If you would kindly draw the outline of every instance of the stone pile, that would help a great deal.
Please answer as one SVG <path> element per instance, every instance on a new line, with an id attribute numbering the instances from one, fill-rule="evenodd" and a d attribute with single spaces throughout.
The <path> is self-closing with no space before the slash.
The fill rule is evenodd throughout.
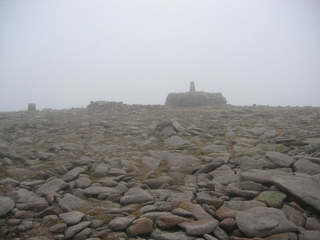
<path id="1" fill-rule="evenodd" d="M 288 239 L 295 240 L 311 240 L 320 239 L 320 109 L 309 107 L 229 107 L 224 109 L 208 108 L 193 108 L 187 109 L 159 107 L 135 107 L 128 105 L 95 102 L 86 109 L 31 111 L 0 113 L 0 239 L 10 239 L 49 240 L 54 239 L 97 239 L 212 240 L 243 240 L 247 239 L 264 240 Z"/>
<path id="2" fill-rule="evenodd" d="M 119 111 L 123 112 L 142 111 L 161 110 L 165 107 L 162 105 L 150 105 L 132 104 L 134 105 L 125 104 L 121 102 L 95 101 L 97 102 L 95 102 L 91 101 L 89 105 L 86 107 L 87 111 L 97 111 L 106 112 L 104 111 L 113 112 L 119 112 Z"/>
<path id="3" fill-rule="evenodd" d="M 169 93 L 166 99 L 165 105 L 167 106 L 174 107 L 193 107 L 212 106 L 222 106 L 226 105 L 227 101 L 226 100 L 221 93 L 213 93 L 201 92 L 200 91 L 196 92 L 174 93 Z"/>

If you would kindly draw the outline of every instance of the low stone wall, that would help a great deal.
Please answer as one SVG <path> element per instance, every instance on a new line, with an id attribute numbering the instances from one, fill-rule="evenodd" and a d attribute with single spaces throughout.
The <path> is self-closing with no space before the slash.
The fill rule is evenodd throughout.
<path id="1" fill-rule="evenodd" d="M 166 99 L 166 103 L 165 104 L 166 106 L 177 107 L 191 107 L 210 106 L 219 106 L 224 105 L 228 102 L 226 100 L 221 93 L 217 93 L 197 92 L 187 92 L 183 93 L 169 93 Z"/>
<path id="2" fill-rule="evenodd" d="M 89 105 L 86 108 L 87 111 L 96 112 L 94 111 L 102 112 L 106 111 L 111 112 L 123 112 L 142 111 L 157 111 L 162 110 L 166 107 L 163 105 L 149 105 L 135 104 L 131 105 L 129 104 L 125 104 L 121 102 L 98 101 L 95 101 L 97 102 L 91 101 Z"/>

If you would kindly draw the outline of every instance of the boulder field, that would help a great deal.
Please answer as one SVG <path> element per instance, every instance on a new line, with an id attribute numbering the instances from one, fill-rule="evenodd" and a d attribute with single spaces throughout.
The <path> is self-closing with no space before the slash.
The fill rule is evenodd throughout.
<path id="1" fill-rule="evenodd" d="M 71 239 L 112 240 L 116 239 L 193 240 L 262 240 L 319 240 L 320 234 L 320 108 L 304 107 L 231 106 L 187 108 L 158 105 L 130 105 L 112 102 L 91 102 L 87 108 L 78 109 L 6 112 L 0 114 L 0 239 L 56 240 Z"/>

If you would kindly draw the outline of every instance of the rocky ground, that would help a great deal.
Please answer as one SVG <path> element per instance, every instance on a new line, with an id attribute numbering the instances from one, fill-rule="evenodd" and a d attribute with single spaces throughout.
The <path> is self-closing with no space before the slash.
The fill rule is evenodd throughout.
<path id="1" fill-rule="evenodd" d="M 0 239 L 27 239 L 31 240 L 64 239 L 143 239 L 165 240 L 214 239 L 316 240 L 320 238 L 320 109 L 309 107 L 266 107 L 262 106 L 242 107 L 226 106 L 219 108 L 169 108 L 162 106 L 127 105 L 119 103 L 96 102 L 83 109 L 30 111 L 0 113 Z"/>

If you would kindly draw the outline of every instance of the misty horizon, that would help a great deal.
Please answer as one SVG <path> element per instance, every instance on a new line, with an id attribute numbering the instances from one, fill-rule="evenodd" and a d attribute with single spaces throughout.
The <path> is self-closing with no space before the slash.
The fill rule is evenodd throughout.
<path id="1" fill-rule="evenodd" d="M 201 1 L 188 0 L 164 1 L 131 0 L 103 1 L 70 0 L 66 1 L 25 1 L 11 0 L 0 2 L 0 112 L 26 110 L 28 103 L 35 103 L 38 110 L 46 108 L 61 109 L 86 107 L 92 101 L 113 101 L 131 104 L 164 104 L 169 93 L 176 92 L 188 92 L 190 82 L 194 80 L 196 91 L 216 93 L 220 91 L 230 105 L 309 106 L 320 106 L 320 14 L 320 1 L 316 0 L 301 1 L 297 0 L 288 1 L 270 0 L 252 1 L 248 0 L 234 1 L 207 0 Z"/>

